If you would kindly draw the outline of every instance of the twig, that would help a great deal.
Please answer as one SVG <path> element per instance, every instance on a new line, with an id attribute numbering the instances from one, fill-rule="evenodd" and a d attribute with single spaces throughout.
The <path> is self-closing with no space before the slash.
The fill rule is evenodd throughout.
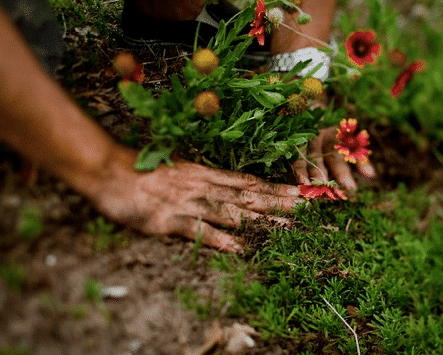
<path id="1" fill-rule="evenodd" d="M 63 11 L 62 13 L 61 11 L 61 15 L 63 22 L 64 31 L 62 37 L 64 39 L 65 39 L 67 35 L 67 28 L 66 21 L 64 15 Z"/>
<path id="2" fill-rule="evenodd" d="M 352 218 L 350 218 L 347 223 L 345 230 L 345 234 L 347 235 L 349 231 L 350 225 L 352 221 Z"/>
<path id="3" fill-rule="evenodd" d="M 357 354 L 360 355 L 361 355 L 358 338 L 356 333 L 352 328 L 344 319 L 338 312 L 326 299 L 322 297 L 322 298 L 324 301 L 333 311 L 342 321 L 352 333 L 354 336 L 357 348 Z"/>

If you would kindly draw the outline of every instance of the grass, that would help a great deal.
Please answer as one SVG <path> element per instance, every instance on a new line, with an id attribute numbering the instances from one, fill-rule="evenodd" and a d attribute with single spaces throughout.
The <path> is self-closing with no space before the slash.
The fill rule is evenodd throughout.
<path id="1" fill-rule="evenodd" d="M 54 10 L 59 16 L 60 21 L 65 30 L 75 28 L 80 26 L 82 27 L 89 25 L 99 32 L 101 36 L 114 36 L 117 34 L 117 30 L 113 24 L 119 20 L 121 16 L 121 11 L 123 4 L 123 0 L 110 1 L 92 0 L 87 0 L 83 1 L 79 0 L 48 0 L 49 3 Z"/>
<path id="2" fill-rule="evenodd" d="M 218 254 L 209 261 L 210 265 L 225 272 L 226 276 L 221 281 L 221 298 L 214 299 L 199 295 L 190 288 L 177 289 L 177 294 L 187 308 L 195 309 L 198 319 L 225 317 L 242 318 L 260 331 L 264 339 L 293 339 L 299 354 L 328 353 L 356 354 L 356 345 L 352 335 L 337 316 L 324 302 L 324 297 L 357 332 L 362 354 L 384 353 L 389 354 L 440 354 L 443 347 L 443 278 L 443 196 L 437 193 L 428 195 L 424 188 L 409 192 L 403 185 L 395 191 L 379 193 L 370 190 L 360 191 L 356 198 L 349 202 L 314 201 L 298 206 L 293 212 L 303 226 L 290 231 L 274 230 L 269 235 L 271 242 L 245 259 L 225 254 Z M 51 0 L 62 25 L 68 29 L 90 25 L 104 37 L 117 36 L 113 24 L 117 22 L 121 12 L 122 0 L 114 2 L 62 0 Z M 2 269 L 2 277 L 17 285 L 24 283 L 22 273 L 12 269 Z M 96 285 L 92 282 L 85 286 L 86 299 L 98 300 Z M 105 241 L 111 238 L 112 232 L 104 223 L 102 229 L 97 221 L 94 228 L 102 234 Z M 93 49 L 89 54 L 82 54 L 93 65 L 97 54 Z M 197 243 L 193 253 L 194 264 L 199 247 Z M 134 128 L 134 135 L 127 138 L 135 141 L 137 133 Z"/>
<path id="3" fill-rule="evenodd" d="M 307 338 L 317 339 L 320 335 L 327 340 L 322 351 L 327 354 L 332 348 L 343 353 L 356 353 L 355 341 L 342 322 L 325 303 L 322 298 L 326 299 L 357 332 L 363 355 L 380 351 L 389 354 L 439 354 L 443 345 L 443 328 L 442 305 L 443 281 L 440 276 L 443 271 L 443 220 L 441 216 L 431 217 L 425 230 L 418 228 L 418 223 L 429 209 L 433 197 L 427 198 L 423 189 L 410 192 L 401 185 L 398 191 L 378 195 L 371 191 L 362 192 L 353 202 L 335 203 L 328 201 L 314 201 L 299 206 L 293 211 L 304 226 L 290 231 L 275 230 L 270 233 L 271 243 L 261 250 L 255 251 L 248 262 L 233 256 L 218 254 L 210 261 L 211 265 L 226 272 L 222 288 L 223 297 L 217 301 L 199 298 L 188 289 L 183 292 L 186 307 L 197 309 L 199 318 L 217 316 L 217 310 L 224 309 L 227 317 L 242 317 L 259 330 L 265 339 L 282 337 L 296 339 L 300 346 L 299 351 L 307 351 L 315 346 Z M 212 303 L 212 309 L 207 308 Z"/>
<path id="4" fill-rule="evenodd" d="M 106 251 L 113 250 L 117 248 L 125 248 L 129 245 L 129 241 L 123 232 L 114 232 L 115 225 L 111 223 L 107 223 L 103 217 L 100 216 L 94 221 L 89 222 L 87 226 L 88 232 L 93 238 L 93 246 L 95 250 L 100 251 Z"/>
<path id="5" fill-rule="evenodd" d="M 22 290 L 25 285 L 28 278 L 29 273 L 27 269 L 23 265 L 15 263 L 5 263 L 0 265 L 0 278 L 12 289 L 18 292 Z"/>

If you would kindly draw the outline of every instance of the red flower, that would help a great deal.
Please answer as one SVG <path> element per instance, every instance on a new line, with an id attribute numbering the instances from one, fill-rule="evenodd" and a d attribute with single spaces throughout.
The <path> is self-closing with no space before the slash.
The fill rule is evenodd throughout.
<path id="1" fill-rule="evenodd" d="M 403 90 L 406 85 L 411 81 L 414 73 L 419 72 L 425 70 L 426 64 L 424 61 L 420 60 L 414 62 L 399 75 L 396 80 L 394 84 L 391 88 L 390 91 L 393 98 L 397 98 Z"/>
<path id="2" fill-rule="evenodd" d="M 350 34 L 345 44 L 348 56 L 351 62 L 362 69 L 365 63 L 374 64 L 376 57 L 380 56 L 381 48 L 380 44 L 373 42 L 376 36 L 374 32 L 370 30 L 366 31 L 359 30 Z"/>
<path id="3" fill-rule="evenodd" d="M 255 36 L 257 39 L 260 45 L 264 45 L 265 35 L 265 22 L 264 18 L 266 13 L 266 8 L 264 0 L 257 0 L 257 4 L 255 10 L 255 18 L 251 25 L 253 28 L 249 31 L 249 36 Z"/>
<path id="4" fill-rule="evenodd" d="M 368 162 L 368 155 L 372 152 L 364 147 L 369 146 L 369 135 L 367 131 L 363 130 L 356 134 L 355 133 L 357 126 L 357 119 L 348 119 L 350 120 L 343 119 L 340 123 L 339 129 L 337 131 L 337 135 L 336 137 L 341 143 L 335 145 L 334 148 L 338 150 L 338 153 L 343 154 L 346 162 L 356 163 L 358 160 L 364 164 Z"/>
<path id="5" fill-rule="evenodd" d="M 300 194 L 307 199 L 316 198 L 329 198 L 335 200 L 340 199 L 347 200 L 347 198 L 343 191 L 340 190 L 331 184 L 325 183 L 315 184 L 309 185 L 303 184 L 299 186 Z"/>

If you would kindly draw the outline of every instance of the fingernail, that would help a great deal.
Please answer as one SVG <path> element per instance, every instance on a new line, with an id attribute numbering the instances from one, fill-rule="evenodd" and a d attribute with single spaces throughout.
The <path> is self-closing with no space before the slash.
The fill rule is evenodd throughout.
<path id="1" fill-rule="evenodd" d="M 243 252 L 243 247 L 236 243 L 229 243 L 220 247 L 220 250 L 223 251 L 230 252 L 239 253 Z"/>
<path id="2" fill-rule="evenodd" d="M 292 196 L 298 196 L 300 195 L 300 191 L 298 187 L 292 186 L 290 186 L 286 188 L 287 195 L 288 194 Z"/>
<path id="3" fill-rule="evenodd" d="M 368 179 L 375 179 L 377 175 L 375 170 L 372 165 L 368 163 L 369 164 L 361 165 L 360 168 L 360 172 L 362 176 Z"/>
<path id="4" fill-rule="evenodd" d="M 234 244 L 230 246 L 232 250 L 230 250 L 236 253 L 240 253 L 243 252 L 243 247 L 238 244 Z"/>
<path id="5" fill-rule="evenodd" d="M 344 179 L 343 178 L 342 185 L 349 191 L 353 191 L 357 189 L 358 187 L 354 179 L 349 177 Z"/>

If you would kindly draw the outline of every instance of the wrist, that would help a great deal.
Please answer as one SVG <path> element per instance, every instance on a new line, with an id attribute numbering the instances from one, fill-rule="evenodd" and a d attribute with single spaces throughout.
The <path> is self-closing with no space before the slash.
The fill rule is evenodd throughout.
<path id="1" fill-rule="evenodd" d="M 72 166 L 72 169 L 65 169 L 57 174 L 77 191 L 97 205 L 101 205 L 107 194 L 112 193 L 112 189 L 119 187 L 126 188 L 131 186 L 131 182 L 140 174 L 133 169 L 137 158 L 137 151 L 132 149 L 127 148 L 115 143 L 113 143 L 108 146 L 103 148 L 106 152 L 102 154 L 101 159 L 96 159 L 80 166 Z"/>

